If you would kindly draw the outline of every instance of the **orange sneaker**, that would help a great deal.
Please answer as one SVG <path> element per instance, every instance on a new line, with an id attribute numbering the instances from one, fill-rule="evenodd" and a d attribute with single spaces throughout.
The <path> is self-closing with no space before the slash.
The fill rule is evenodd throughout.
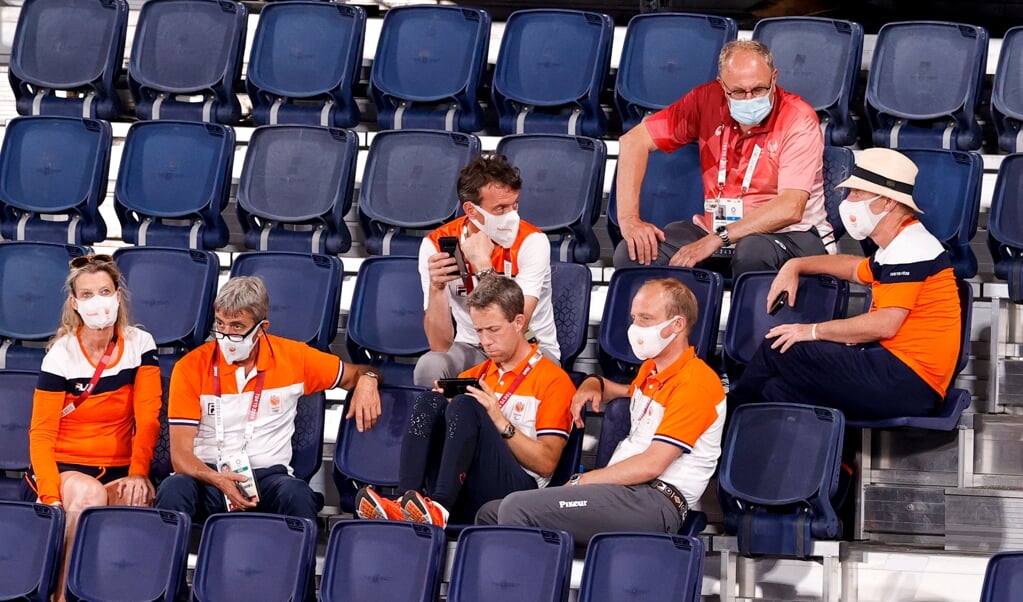
<path id="1" fill-rule="evenodd" d="M 406 521 L 432 524 L 442 528 L 446 527 L 449 513 L 445 508 L 417 491 L 410 490 L 405 493 L 400 502 L 400 508 Z"/>
<path id="2" fill-rule="evenodd" d="M 369 487 L 363 487 L 357 493 L 355 499 L 355 509 L 358 516 L 363 519 L 394 520 L 406 520 L 398 501 L 386 499 Z"/>

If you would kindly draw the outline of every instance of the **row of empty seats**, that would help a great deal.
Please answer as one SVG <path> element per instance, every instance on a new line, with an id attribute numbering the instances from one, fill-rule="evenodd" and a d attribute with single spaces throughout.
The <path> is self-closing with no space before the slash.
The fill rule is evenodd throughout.
<path id="1" fill-rule="evenodd" d="M 559 133 L 600 137 L 606 134 L 609 122 L 601 103 L 607 87 L 613 87 L 616 110 L 625 130 L 717 74 L 717 56 L 723 44 L 737 37 L 736 22 L 726 17 L 676 13 L 641 14 L 630 21 L 613 86 L 610 69 L 614 24 L 606 14 L 566 10 L 524 10 L 513 13 L 505 24 L 488 99 L 503 133 Z M 965 24 L 927 21 L 890 23 L 881 28 L 873 51 L 862 113 L 870 127 L 869 145 L 978 150 L 983 143 L 978 114 L 989 40 L 985 29 Z M 483 105 L 491 22 L 487 12 L 468 7 L 404 6 L 386 12 L 369 79 L 368 96 L 373 100 L 380 129 L 420 128 L 475 132 L 486 127 Z M 354 91 L 359 82 L 366 26 L 365 11 L 354 5 L 302 1 L 270 4 L 262 9 L 254 35 L 244 84 L 255 124 L 298 123 L 346 128 L 361 122 Z M 230 0 L 157 0 L 141 8 L 128 64 L 128 82 L 137 117 L 177 119 L 236 124 L 243 118 L 239 97 L 247 21 L 245 5 Z M 28 0 L 22 8 L 12 50 L 10 76 L 20 114 L 53 114 L 116 119 L 124 117 L 117 88 L 123 64 L 128 8 L 125 0 Z M 852 112 L 863 52 L 863 28 L 855 22 L 805 17 L 790 17 L 759 20 L 751 36 L 773 49 L 781 86 L 801 95 L 818 111 L 828 144 L 854 145 L 859 133 Z M 992 99 L 992 117 L 1003 152 L 1020 150 L 1022 28 L 1013 28 L 1004 36 Z"/>

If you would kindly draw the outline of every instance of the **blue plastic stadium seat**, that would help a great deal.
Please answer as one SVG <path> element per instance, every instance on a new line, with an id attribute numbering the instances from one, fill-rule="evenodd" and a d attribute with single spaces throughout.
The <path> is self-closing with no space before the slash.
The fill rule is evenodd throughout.
<path id="1" fill-rule="evenodd" d="M 608 75 L 614 26 L 611 18 L 603 14 L 570 10 L 538 9 L 515 11 L 507 20 L 495 69 L 492 93 L 501 131 L 506 134 L 535 133 L 552 133 L 598 137 L 605 133 L 607 120 L 600 106 L 600 94 Z"/>
<path id="2" fill-rule="evenodd" d="M 794 404 L 760 403 L 738 406 L 731 418 L 720 459 L 718 496 L 724 516 L 724 529 L 727 534 L 738 536 L 739 553 L 744 556 L 772 555 L 807 558 L 811 552 L 813 539 L 837 539 L 840 534 L 840 522 L 832 500 L 837 495 L 845 421 L 841 412 L 834 409 Z"/>
<path id="3" fill-rule="evenodd" d="M 819 113 L 825 144 L 843 146 L 856 144 L 857 127 L 850 114 L 850 107 L 860 70 L 864 30 L 860 24 L 848 21 L 809 17 L 780 17 L 759 20 L 754 29 L 752 38 L 763 43 L 771 50 L 778 75 L 777 83 L 784 89 L 797 94 L 810 104 Z"/>
<path id="4" fill-rule="evenodd" d="M 603 141 L 590 138 L 548 134 L 505 135 L 498 144 L 497 153 L 505 155 L 521 174 L 522 182 L 519 199 L 519 213 L 522 219 L 536 226 L 551 238 L 551 259 L 579 263 L 595 262 L 600 256 L 599 242 L 592 228 L 597 219 L 603 194 L 604 171 L 606 164 L 606 146 Z"/>
<path id="5" fill-rule="evenodd" d="M 824 194 L 827 219 L 833 230 L 833 236 L 821 238 L 827 247 L 837 245 L 838 241 L 845 233 L 845 228 L 840 215 L 838 207 L 848 194 L 849 188 L 836 188 L 836 185 L 848 178 L 855 163 L 853 151 L 844 147 L 832 146 L 826 146 L 824 153 L 823 166 Z"/>
<path id="6" fill-rule="evenodd" d="M 237 192 L 238 216 L 241 223 L 246 247 L 253 250 L 286 251 L 337 254 L 347 252 L 351 246 L 351 235 L 343 219 L 350 209 L 353 195 L 358 142 L 356 134 L 349 130 L 297 125 L 262 126 L 253 132 L 247 148 Z"/>
<path id="7" fill-rule="evenodd" d="M 579 602 L 608 602 L 624 600 L 649 601 L 673 600 L 679 602 L 699 602 L 703 582 L 704 546 L 700 538 L 656 533 L 624 532 L 609 532 L 595 535 L 588 545 L 579 592 Z"/>
<path id="8" fill-rule="evenodd" d="M 357 276 L 347 324 L 347 347 L 350 357 L 357 363 L 365 363 L 381 368 L 387 384 L 412 385 L 414 365 L 417 358 L 430 349 L 423 326 L 424 316 L 422 289 L 417 259 L 409 257 L 380 257 L 366 259 L 361 265 Z"/>
<path id="9" fill-rule="evenodd" d="M 0 501 L 0 598 L 7 600 L 26 600 L 30 602 L 49 602 L 55 589 L 63 552 L 65 516 L 61 509 L 47 505 L 19 502 Z"/>
<path id="10" fill-rule="evenodd" d="M 697 86 L 715 79 L 718 74 L 718 57 L 724 44 L 736 38 L 737 26 L 733 19 L 719 16 L 679 13 L 647 13 L 631 18 L 627 28 L 615 85 L 615 102 L 622 119 L 624 130 L 629 130 L 650 114 L 671 104 Z"/>
<path id="11" fill-rule="evenodd" d="M 461 207 L 456 190 L 459 172 L 480 153 L 480 141 L 475 135 L 460 133 L 422 130 L 380 131 L 371 142 L 361 183 L 359 199 L 359 217 L 368 253 L 375 255 L 391 255 L 418 256 L 422 236 L 429 231 L 453 219 Z"/>
<path id="12" fill-rule="evenodd" d="M 452 602 L 464 602 L 486 600 L 490 602 L 519 602 L 526 601 L 563 602 L 567 600 L 573 547 L 572 537 L 567 532 L 515 526 L 475 526 L 464 529 L 459 536 L 451 573 L 448 600 Z"/>
<path id="13" fill-rule="evenodd" d="M 29 371 L 0 370 L 0 500 L 17 501 L 31 501 L 24 498 L 29 494 L 34 501 L 36 497 L 23 482 L 24 475 L 31 463 L 29 452 L 29 430 L 31 419 L 34 392 L 38 379 L 38 373 Z"/>
<path id="14" fill-rule="evenodd" d="M 869 72 L 865 107 L 872 131 L 873 145 L 894 148 L 933 148 L 967 150 L 979 150 L 983 141 L 976 114 L 985 72 L 988 36 L 984 28 L 964 24 L 932 21 L 887 23 L 879 31 Z"/>
<path id="15" fill-rule="evenodd" d="M 129 6 L 125 0 L 26 0 L 20 10 L 11 51 L 8 76 L 15 95 L 17 112 L 22 115 L 57 115 L 112 120 L 121 117 L 121 104 L 116 88 L 122 70 Z"/>
<path id="16" fill-rule="evenodd" d="M 260 13 L 249 58 L 246 85 L 249 97 L 253 104 L 253 119 L 258 124 L 303 124 L 347 128 L 359 124 L 360 113 L 353 96 L 353 85 L 357 83 L 362 62 L 366 15 L 362 7 L 335 3 L 295 1 L 267 4 Z"/>
<path id="17" fill-rule="evenodd" d="M 241 116 L 240 103 L 234 89 L 240 81 L 242 54 L 244 50 L 248 12 L 243 3 L 230 0 L 149 0 L 140 10 L 128 68 L 128 83 L 139 119 L 173 119 L 232 124 L 238 122 Z"/>
<path id="18" fill-rule="evenodd" d="M 696 349 L 696 355 L 705 361 L 711 362 L 715 352 L 723 294 L 723 281 L 721 275 L 715 272 L 694 268 L 666 267 L 637 267 L 616 269 L 609 282 L 599 336 L 598 358 L 604 375 L 616 382 L 626 384 L 631 381 L 642 362 L 634 355 L 628 342 L 627 331 L 631 322 L 630 315 L 632 300 L 639 288 L 649 280 L 660 278 L 673 278 L 682 282 L 694 293 L 698 306 L 697 323 L 691 326 L 690 342 Z"/>
<path id="19" fill-rule="evenodd" d="M 845 317 L 848 301 L 848 283 L 828 275 L 801 276 L 797 292 L 795 308 L 786 304 L 775 316 L 767 313 L 767 293 L 775 277 L 776 272 L 750 272 L 740 275 L 735 281 L 730 304 L 730 309 L 724 335 L 723 349 L 724 367 L 732 384 L 736 381 L 763 341 L 766 334 L 774 325 L 790 323 L 814 323 Z"/>
<path id="20" fill-rule="evenodd" d="M 996 554 L 990 558 L 987 564 L 981 595 L 980 602 L 1014 602 L 1023 590 L 1023 552 L 1014 551 Z"/>
<path id="21" fill-rule="evenodd" d="M 69 262 L 72 258 L 85 255 L 87 250 L 81 246 L 26 242 L 10 242 L 0 244 L 0 297 L 0 369 L 8 369 L 38 371 L 41 365 L 47 341 L 56 333 L 67 294 L 64 288 Z"/>
<path id="22" fill-rule="evenodd" d="M 399 6 L 387 11 L 382 27 L 370 78 L 369 94 L 377 108 L 377 120 L 380 127 L 390 129 L 415 128 L 470 132 L 481 130 L 484 125 L 484 114 L 476 95 L 481 77 L 486 68 L 490 35 L 490 17 L 484 10 L 452 6 L 420 6 Z"/>
<path id="23" fill-rule="evenodd" d="M 106 225 L 98 209 L 106 195 L 112 135 L 109 123 L 94 119 L 38 116 L 15 118 L 7 124 L 0 153 L 0 201 L 2 208 L 0 231 L 6 239 L 88 245 L 106 239 Z"/>
<path id="24" fill-rule="evenodd" d="M 146 121 L 132 124 L 125 142 L 115 190 L 115 210 L 122 227 L 124 241 L 141 246 L 151 245 L 213 250 L 228 244 L 228 230 L 221 214 L 227 204 L 230 189 L 235 137 L 232 129 L 223 125 L 176 121 Z"/>
<path id="25" fill-rule="evenodd" d="M 1023 303 L 1023 198 L 1019 195 L 1023 188 L 1023 154 L 1013 154 L 1004 158 L 999 168 L 988 219 L 988 233 L 987 244 L 994 262 L 994 273 L 997 278 L 1008 281 L 1010 299 L 1016 303 Z"/>
<path id="26" fill-rule="evenodd" d="M 586 345 L 588 334 L 592 276 L 588 267 L 579 264 L 551 261 L 552 302 L 554 317 L 561 356 L 561 367 L 567 371 L 571 371 L 575 361 Z"/>
<path id="27" fill-rule="evenodd" d="M 88 508 L 81 513 L 70 558 L 67 580 L 68 602 L 82 602 L 94 600 L 144 600 L 158 602 L 177 602 L 187 590 L 185 579 L 191 521 L 184 513 L 150 508 L 102 506 Z"/>
<path id="28" fill-rule="evenodd" d="M 1021 137 L 1021 125 L 1023 125 L 1023 72 L 1020 61 L 1023 56 L 1023 25 L 1008 29 L 1003 37 L 992 90 L 991 103 L 992 120 L 998 136 L 998 146 L 1001 151 L 1011 153 L 1023 151 L 1023 137 Z"/>
<path id="29" fill-rule="evenodd" d="M 316 525 L 309 519 L 251 512 L 214 514 L 205 523 L 200 542 L 193 584 L 193 599 L 197 602 L 243 602 L 257 600 L 308 600 L 315 596 L 313 578 L 315 559 Z"/>
<path id="30" fill-rule="evenodd" d="M 446 549 L 444 531 L 433 525 L 393 521 L 345 520 L 336 524 L 330 534 L 319 593 L 321 602 L 348 602 L 354 600 L 399 600 L 411 602 L 432 602 L 437 599 L 442 578 Z"/>

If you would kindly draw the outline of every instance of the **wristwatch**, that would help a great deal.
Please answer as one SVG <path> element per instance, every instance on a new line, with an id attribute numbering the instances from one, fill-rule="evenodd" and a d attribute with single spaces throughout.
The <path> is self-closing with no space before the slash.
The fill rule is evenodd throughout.
<path id="1" fill-rule="evenodd" d="M 513 438 L 516 432 L 516 429 L 513 423 L 509 422 L 507 426 L 505 427 L 501 433 L 501 437 L 505 439 L 509 439 Z"/>
<path id="2" fill-rule="evenodd" d="M 732 245 L 727 229 L 725 225 L 721 225 L 715 229 L 715 233 L 719 236 L 723 243 L 725 247 Z"/>
<path id="3" fill-rule="evenodd" d="M 481 280 L 486 277 L 496 273 L 496 269 L 492 267 L 491 268 L 487 268 L 481 271 L 477 275 L 477 280 Z"/>
<path id="4" fill-rule="evenodd" d="M 376 372 L 371 370 L 367 370 L 362 373 L 361 377 L 362 376 L 366 376 L 375 379 L 380 385 L 381 379 L 380 375 Z"/>
<path id="5" fill-rule="evenodd" d="M 578 485 L 583 473 L 574 473 L 569 479 L 566 484 L 568 486 L 573 486 Z"/>

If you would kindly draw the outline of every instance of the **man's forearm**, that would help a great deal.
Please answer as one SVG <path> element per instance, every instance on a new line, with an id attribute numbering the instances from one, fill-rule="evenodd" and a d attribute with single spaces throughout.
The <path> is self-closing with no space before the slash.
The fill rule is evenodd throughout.
<path id="1" fill-rule="evenodd" d="M 445 352 L 449 350 L 454 341 L 454 328 L 446 291 L 431 289 L 429 303 L 426 310 L 424 320 L 424 328 L 431 351 Z"/>

